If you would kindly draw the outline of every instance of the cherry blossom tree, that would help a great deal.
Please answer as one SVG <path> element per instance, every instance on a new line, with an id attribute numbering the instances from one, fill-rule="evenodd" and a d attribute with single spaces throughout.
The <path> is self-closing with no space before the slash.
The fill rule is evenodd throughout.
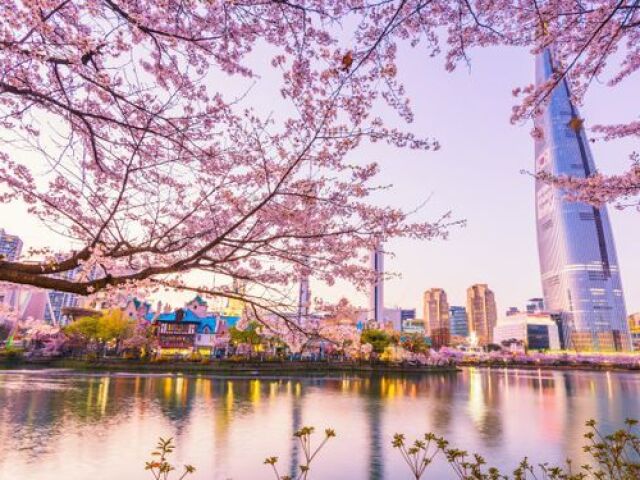
<path id="1" fill-rule="evenodd" d="M 412 110 L 398 75 L 397 54 L 399 45 L 420 46 L 416 59 L 445 51 L 448 70 L 468 61 L 470 48 L 497 44 L 524 47 L 535 53 L 553 44 L 559 71 L 546 86 L 515 89 L 522 99 L 512 115 L 514 123 L 534 116 L 558 81 L 567 77 L 576 101 L 580 102 L 592 81 L 609 72 L 612 87 L 636 74 L 640 61 L 640 12 L 637 0 L 528 0 L 487 2 L 463 0 L 285 0 L 263 1 L 85 0 L 4 0 L 0 5 L 0 116 L 3 128 L 0 149 L 0 199 L 4 202 L 23 200 L 31 213 L 72 242 L 75 249 L 61 256 L 49 254 L 44 261 L 0 261 L 0 280 L 85 295 L 100 291 L 163 287 L 180 288 L 245 300 L 254 307 L 272 309 L 289 305 L 281 296 L 282 288 L 306 272 L 330 284 L 341 278 L 362 287 L 371 280 L 365 253 L 381 239 L 445 237 L 452 220 L 446 215 L 431 222 L 413 221 L 405 211 L 372 204 L 368 196 L 382 187 L 376 183 L 377 164 L 356 158 L 359 146 L 367 142 L 384 142 L 398 148 L 436 150 L 438 142 L 411 133 Z M 600 202 L 638 193 L 636 167 L 617 177 L 597 176 L 571 186 Z M 192 280 L 193 270 L 233 278 L 253 287 L 240 293 Z M 638 137 L 640 122 L 597 127 L 605 138 Z M 278 108 L 265 110 L 255 101 L 258 88 L 263 96 L 278 96 Z M 407 126 L 392 129 L 392 111 Z M 80 276 L 64 275 L 79 268 Z M 607 69 L 614 58 L 621 63 Z"/>
<path id="2" fill-rule="evenodd" d="M 29 204 L 29 212 L 72 241 L 75 250 L 38 261 L 0 261 L 0 281 L 32 285 L 85 295 L 120 288 L 180 288 L 243 299 L 260 307 L 303 270 L 330 284 L 339 278 L 362 285 L 370 279 L 365 253 L 380 237 L 428 239 L 447 235 L 448 214 L 431 222 L 411 222 L 403 210 L 373 205 L 366 197 L 382 187 L 373 182 L 378 165 L 349 157 L 363 142 L 385 142 L 400 148 L 437 150 L 438 142 L 387 126 L 375 109 L 390 108 L 408 123 L 413 118 L 402 87 L 396 78 L 396 41 L 424 36 L 419 18 L 427 4 L 405 1 L 366 5 L 359 1 L 274 2 L 71 0 L 27 2 L 8 0 L 0 4 L 0 105 L 4 138 L 0 146 L 0 194 L 3 202 L 21 200 Z M 185 275 L 192 270 L 229 277 L 263 288 L 259 294 L 237 294 L 196 284 Z M 245 100 L 267 74 L 273 76 L 281 108 L 265 113 Z M 353 37 L 348 41 L 341 40 L 347 26 Z M 73 277 L 63 275 L 77 269 L 82 273 Z"/>
<path id="3" fill-rule="evenodd" d="M 126 337 L 122 340 L 121 347 L 122 350 L 131 354 L 136 357 L 146 356 L 150 356 L 158 346 L 158 338 L 153 330 L 153 326 L 147 321 L 144 319 L 138 319 L 131 331 L 131 335 Z"/>
<path id="4" fill-rule="evenodd" d="M 483 35 L 467 44 L 479 45 L 502 37 L 506 44 L 529 46 L 533 54 L 550 47 L 553 51 L 555 71 L 550 80 L 537 88 L 533 85 L 514 89 L 513 94 L 522 101 L 513 110 L 512 119 L 514 123 L 534 118 L 549 99 L 554 88 L 566 79 L 573 101 L 580 106 L 591 85 L 597 82 L 614 88 L 634 77 L 636 82 L 640 63 L 640 3 L 635 0 L 597 0 L 581 1 L 553 0 L 547 1 L 525 0 L 516 2 L 500 2 L 501 14 L 495 10 L 485 15 L 479 15 L 477 25 L 485 31 Z M 554 177 L 541 173 L 540 178 L 568 191 L 568 199 L 590 203 L 597 206 L 613 201 L 618 208 L 633 206 L 640 207 L 640 159 L 637 151 L 630 153 L 631 166 L 627 171 L 613 175 L 594 174 L 586 178 Z M 636 119 L 621 119 L 614 125 L 594 125 L 589 133 L 592 141 L 604 140 L 611 141 L 626 138 L 637 141 L 640 137 L 640 120 Z M 569 125 L 576 130 L 584 129 L 590 119 L 574 118 Z M 464 57 L 465 48 L 461 46 L 460 51 L 452 56 L 453 60 Z M 534 128 L 533 136 L 542 134 Z"/>

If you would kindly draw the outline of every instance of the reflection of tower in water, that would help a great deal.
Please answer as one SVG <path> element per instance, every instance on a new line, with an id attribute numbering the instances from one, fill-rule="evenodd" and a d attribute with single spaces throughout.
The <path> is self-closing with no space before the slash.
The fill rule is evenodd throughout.
<path id="1" fill-rule="evenodd" d="M 494 384 L 498 379 L 492 377 L 492 372 L 480 370 L 474 367 L 470 367 L 466 373 L 469 377 L 469 392 L 468 409 L 471 419 L 479 432 L 488 445 L 499 445 L 502 437 L 502 420 L 500 408 L 500 396 Z"/>
<path id="2" fill-rule="evenodd" d="M 297 478 L 299 472 L 300 458 L 300 444 L 298 438 L 293 435 L 296 432 L 302 428 L 302 405 L 301 382 L 289 382 L 293 387 L 291 393 L 292 432 L 291 449 L 289 474 L 291 478 Z"/>
<path id="3" fill-rule="evenodd" d="M 383 410 L 381 398 L 384 392 L 380 392 L 380 396 L 376 390 L 382 389 L 382 383 L 379 378 L 373 381 L 375 388 L 371 388 L 369 379 L 367 378 L 365 386 L 365 399 L 366 401 L 365 408 L 370 440 L 369 451 L 369 480 L 382 480 L 384 470 L 382 448 L 382 416 Z"/>

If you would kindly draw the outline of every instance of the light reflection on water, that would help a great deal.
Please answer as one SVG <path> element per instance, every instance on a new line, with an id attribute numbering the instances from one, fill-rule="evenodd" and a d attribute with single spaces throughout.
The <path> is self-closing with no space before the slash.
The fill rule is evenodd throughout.
<path id="1" fill-rule="evenodd" d="M 241 378 L 186 377 L 181 375 L 77 374 L 61 371 L 0 371 L 0 479 L 43 480 L 121 480 L 146 478 L 142 467 L 159 436 L 173 436 L 178 446 L 174 461 L 193 464 L 199 469 L 193 479 L 223 480 L 268 479 L 272 473 L 261 463 L 268 456 L 278 456 L 281 473 L 295 473 L 301 453 L 291 434 L 303 425 L 334 428 L 338 433 L 319 457 L 312 471 L 312 479 L 407 479 L 399 454 L 389 444 L 394 432 L 404 432 L 410 439 L 429 431 L 446 436 L 454 446 L 485 455 L 492 465 L 512 469 L 525 454 L 536 462 L 561 463 L 567 455 L 580 460 L 585 420 L 595 417 L 607 430 L 621 425 L 625 417 L 640 417 L 640 375 L 627 373 L 562 372 L 468 368 L 458 374 L 363 377 L 347 376 L 249 379 Z M 428 478 L 451 478 L 446 466 L 438 461 Z"/>

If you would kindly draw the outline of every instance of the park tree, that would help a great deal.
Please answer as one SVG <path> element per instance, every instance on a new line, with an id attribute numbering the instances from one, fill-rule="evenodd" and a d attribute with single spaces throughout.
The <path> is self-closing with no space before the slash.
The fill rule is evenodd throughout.
<path id="1" fill-rule="evenodd" d="M 124 335 L 120 345 L 122 350 L 127 354 L 137 358 L 149 358 L 157 348 L 159 343 L 154 327 L 151 323 L 144 319 L 138 320 L 129 322 L 129 326 L 126 331 L 127 335 Z"/>
<path id="2" fill-rule="evenodd" d="M 195 290 L 232 297 L 236 295 L 222 288 L 215 290 L 192 281 L 186 273 L 196 271 L 230 277 L 264 289 L 256 298 L 244 293 L 245 301 L 258 301 L 307 270 L 328 284 L 342 278 L 362 285 L 369 277 L 364 254 L 379 238 L 405 237 L 427 239 L 446 235 L 447 217 L 412 224 L 401 210 L 371 204 L 366 197 L 379 186 L 372 181 L 378 169 L 375 163 L 347 158 L 363 141 L 382 141 L 402 148 L 437 149 L 437 142 L 386 126 L 372 110 L 382 102 L 408 121 L 411 116 L 395 76 L 395 46 L 387 39 L 405 7 L 398 5 L 379 27 L 373 17 L 361 16 L 355 3 L 336 1 L 300 4 L 285 2 L 129 2 L 107 0 L 31 3 L 13 0 L 0 6 L 0 103 L 5 137 L 0 149 L 0 178 L 3 201 L 23 200 L 31 211 L 55 231 L 70 237 L 77 248 L 63 256 L 50 254 L 45 262 L 0 262 L 0 280 L 83 294 L 120 289 L 169 287 Z M 254 82 L 280 96 L 277 111 L 263 111 L 244 100 Z M 341 24 L 351 14 L 355 14 L 354 42 L 343 43 L 330 23 Z M 80 269 L 74 279 L 61 274 Z M 274 77 L 270 84 L 259 79 L 266 75 Z"/>
<path id="3" fill-rule="evenodd" d="M 419 333 L 403 333 L 400 337 L 400 344 L 403 348 L 412 353 L 418 354 L 423 353 L 428 353 L 429 347 L 424 335 Z"/>
<path id="4" fill-rule="evenodd" d="M 444 52 L 448 70 L 468 61 L 472 47 L 495 45 L 519 46 L 535 53 L 553 45 L 558 67 L 554 80 L 538 88 L 530 85 L 514 91 L 522 98 L 511 119 L 516 122 L 534 117 L 556 83 L 567 77 L 577 102 L 615 58 L 609 82 L 613 87 L 636 73 L 640 63 L 640 10 L 634 0 L 609 1 L 527 0 L 487 2 L 460 0 L 393 0 L 367 3 L 360 0 L 228 1 L 86 0 L 5 0 L 0 3 L 0 201 L 25 201 L 30 213 L 73 243 L 73 250 L 57 255 L 44 250 L 44 261 L 0 261 L 0 281 L 83 294 L 168 287 L 243 299 L 254 308 L 274 309 L 286 306 L 281 287 L 309 272 L 328 285 L 343 279 L 361 287 L 372 279 L 365 252 L 380 241 L 398 237 L 429 239 L 446 236 L 451 223 L 448 213 L 429 222 L 411 220 L 407 212 L 370 202 L 371 193 L 384 187 L 376 184 L 377 164 L 369 159 L 357 159 L 358 148 L 366 142 L 384 142 L 400 149 L 436 150 L 437 140 L 411 132 L 412 110 L 398 73 L 398 46 L 416 47 L 416 61 Z M 613 178 L 597 176 L 571 185 L 577 190 L 596 189 L 589 199 L 600 203 L 638 194 L 638 168 Z M 196 271 L 233 278 L 252 286 L 240 293 L 204 285 L 189 273 Z M 621 121 L 620 125 L 600 126 L 595 131 L 610 139 L 640 134 L 640 122 Z M 256 90 L 260 99 L 278 97 L 277 108 L 258 102 Z"/>
<path id="5" fill-rule="evenodd" d="M 93 348 L 102 352 L 107 344 L 114 342 L 119 346 L 122 341 L 133 336 L 135 328 L 135 323 L 127 318 L 119 308 L 115 308 L 101 313 L 101 315 L 82 317 L 63 328 L 63 332 L 67 337 L 75 339 L 89 348 Z"/>
<path id="6" fill-rule="evenodd" d="M 249 345 L 254 348 L 261 344 L 263 340 L 263 338 L 260 332 L 260 325 L 256 322 L 250 322 L 244 329 L 240 329 L 234 326 L 229 329 L 230 338 L 232 343 L 237 346 L 243 344 Z"/>
<path id="7" fill-rule="evenodd" d="M 379 354 L 383 353 L 386 348 L 391 345 L 392 341 L 391 337 L 386 331 L 377 329 L 367 329 L 362 332 L 360 340 L 361 344 L 367 344 L 371 345 L 373 353 Z"/>

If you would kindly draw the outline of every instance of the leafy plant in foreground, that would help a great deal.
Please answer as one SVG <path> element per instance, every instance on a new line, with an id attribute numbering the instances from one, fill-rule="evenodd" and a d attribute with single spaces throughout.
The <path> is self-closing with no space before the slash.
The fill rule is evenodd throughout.
<path id="1" fill-rule="evenodd" d="M 166 439 L 166 440 L 161 437 L 158 442 L 156 449 L 150 454 L 155 458 L 150 461 L 146 462 L 145 469 L 151 472 L 155 480 L 167 480 L 171 472 L 175 470 L 175 467 L 168 462 L 168 457 L 175 449 L 172 438 Z M 195 467 L 189 465 L 185 465 L 183 474 L 177 478 L 179 480 L 183 480 L 186 476 L 195 472 Z"/>
<path id="2" fill-rule="evenodd" d="M 582 448 L 589 456 L 588 462 L 576 467 L 569 458 L 563 466 L 551 466 L 546 463 L 534 465 L 525 457 L 510 475 L 503 473 L 497 468 L 487 466 L 487 462 L 483 456 L 452 447 L 447 440 L 432 433 L 425 434 L 423 438 L 408 444 L 403 434 L 395 434 L 391 443 L 394 448 L 398 449 L 414 480 L 418 480 L 435 477 L 429 476 L 427 471 L 439 454 L 451 468 L 453 475 L 445 478 L 463 480 L 640 480 L 640 437 L 637 432 L 638 420 L 626 419 L 625 427 L 607 435 L 599 430 L 594 419 L 585 423 L 589 430 L 584 436 L 588 443 Z M 304 462 L 299 466 L 300 472 L 294 477 L 279 474 L 277 467 L 278 457 L 270 457 L 264 460 L 264 464 L 271 466 L 277 480 L 307 480 L 312 462 L 330 439 L 336 436 L 334 429 L 325 429 L 325 437 L 316 448 L 312 448 L 311 439 L 315 427 L 306 426 L 295 432 L 294 437 L 299 441 L 304 457 Z M 175 468 L 168 462 L 167 457 L 175 449 L 171 439 L 165 440 L 161 438 L 156 449 L 152 454 L 158 459 L 146 463 L 146 470 L 150 470 L 156 480 L 167 480 L 169 475 Z M 196 470 L 193 466 L 185 465 L 185 470 L 178 480 L 182 480 Z"/>
<path id="3" fill-rule="evenodd" d="M 415 479 L 420 479 L 426 469 L 431 463 L 436 454 L 443 448 L 446 443 L 444 439 L 436 437 L 433 433 L 428 433 L 424 435 L 424 440 L 415 440 L 412 445 L 408 446 L 405 442 L 405 435 L 396 433 L 392 442 L 393 447 L 399 450 L 405 462 L 410 469 L 412 474 Z"/>
<path id="4" fill-rule="evenodd" d="M 569 458 L 564 466 L 550 466 L 546 463 L 535 466 L 525 457 L 511 474 L 514 480 L 640 480 L 640 438 L 635 430 L 638 420 L 626 419 L 624 428 L 606 436 L 597 428 L 595 420 L 589 420 L 585 425 L 590 429 L 584 436 L 589 442 L 582 448 L 590 457 L 590 462 L 576 468 Z M 420 480 L 437 455 L 441 453 L 454 472 L 453 478 L 461 480 L 507 480 L 511 478 L 494 467 L 487 467 L 485 457 L 448 446 L 450 442 L 429 433 L 424 436 L 424 440 L 417 440 L 410 446 L 406 446 L 404 434 L 395 434 L 392 443 L 393 447 L 399 449 L 415 480 Z"/>
<path id="5" fill-rule="evenodd" d="M 295 480 L 307 480 L 311 463 L 323 447 L 325 446 L 329 439 L 336 436 L 334 429 L 325 429 L 325 436 L 322 442 L 313 450 L 311 443 L 311 436 L 314 431 L 314 427 L 302 427 L 302 428 L 293 434 L 298 439 L 304 456 L 304 463 L 299 466 L 300 470 Z M 278 461 L 278 457 L 270 457 L 264 460 L 264 464 L 271 466 L 275 475 L 278 480 L 294 480 L 293 478 L 287 475 L 281 476 L 278 471 L 276 465 Z"/>

